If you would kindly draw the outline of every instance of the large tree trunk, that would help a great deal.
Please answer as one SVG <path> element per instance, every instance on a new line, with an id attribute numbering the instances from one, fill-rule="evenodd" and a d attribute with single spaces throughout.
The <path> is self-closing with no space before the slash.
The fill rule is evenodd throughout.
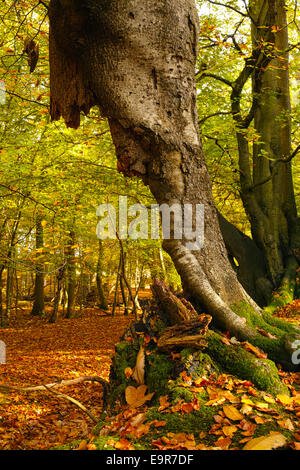
<path id="1" fill-rule="evenodd" d="M 286 293 L 295 281 L 297 264 L 295 255 L 300 243 L 300 234 L 293 185 L 290 156 L 292 155 L 291 142 L 291 130 L 289 76 L 288 31 L 285 4 L 284 0 L 268 1 L 258 0 L 250 2 L 252 18 L 256 21 L 252 23 L 252 38 L 253 50 L 259 51 L 263 48 L 267 57 L 273 57 L 266 69 L 257 63 L 252 72 L 254 110 L 253 115 L 255 128 L 260 137 L 253 145 L 253 173 L 250 164 L 251 159 L 250 148 L 244 133 L 238 133 L 240 160 L 242 199 L 250 220 L 253 238 L 265 256 L 268 270 L 268 275 L 275 289 L 279 286 L 284 275 L 285 289 Z M 291 300 L 294 296 L 292 291 L 285 301 Z M 231 97 L 236 100 L 235 93 Z M 232 107 L 237 107 L 235 102 Z M 291 283 L 287 282 L 288 277 Z"/>
<path id="2" fill-rule="evenodd" d="M 51 112 L 53 120 L 63 116 L 69 126 L 76 127 L 80 124 L 80 111 L 88 112 L 92 105 L 98 105 L 103 115 L 108 117 L 117 155 L 119 170 L 127 176 L 138 175 L 148 185 L 159 204 L 178 205 L 183 209 L 186 204 L 203 204 L 205 212 L 205 232 L 204 245 L 201 250 L 190 250 L 188 243 L 195 240 L 178 239 L 164 240 L 164 247 L 171 257 L 181 277 L 186 294 L 195 304 L 211 314 L 216 325 L 240 339 L 250 339 L 255 342 L 261 335 L 232 310 L 231 305 L 243 302 L 250 304 L 259 316 L 259 309 L 240 284 L 228 258 L 212 196 L 211 184 L 201 147 L 197 121 L 195 74 L 198 22 L 196 7 L 193 0 L 140 1 L 136 0 L 85 1 L 75 2 L 52 0 L 50 4 L 50 18 Z"/>

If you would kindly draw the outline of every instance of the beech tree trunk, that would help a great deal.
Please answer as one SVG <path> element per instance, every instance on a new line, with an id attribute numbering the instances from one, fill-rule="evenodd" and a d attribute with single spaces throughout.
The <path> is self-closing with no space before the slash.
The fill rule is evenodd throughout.
<path id="1" fill-rule="evenodd" d="M 203 204 L 205 212 L 205 241 L 202 249 L 191 251 L 186 243 L 194 240 L 174 239 L 164 241 L 164 248 L 170 255 L 181 277 L 186 294 L 194 304 L 212 315 L 215 325 L 242 340 L 249 339 L 255 342 L 260 335 L 251 325 L 233 311 L 232 304 L 244 302 L 260 315 L 259 309 L 238 281 L 236 274 L 229 261 L 219 226 L 217 213 L 213 200 L 210 180 L 201 146 L 196 105 L 195 64 L 198 52 L 198 18 L 194 0 L 160 0 L 156 1 L 120 0 L 85 1 L 51 0 L 49 10 L 50 20 L 51 113 L 53 119 L 64 118 L 68 126 L 77 128 L 80 123 L 80 111 L 87 113 L 93 105 L 99 106 L 102 114 L 108 118 L 118 160 L 118 169 L 126 176 L 139 176 L 148 185 L 159 204 L 179 204 L 183 210 L 185 204 Z"/>
<path id="2" fill-rule="evenodd" d="M 66 260 L 67 258 L 67 310 L 65 316 L 67 318 L 71 318 L 74 313 L 75 301 L 76 283 L 76 279 L 75 250 L 74 246 L 76 242 L 74 229 L 71 229 L 69 233 L 69 238 L 67 244 L 67 250 L 66 248 L 67 255 Z"/>
<path id="3" fill-rule="evenodd" d="M 257 245 L 264 255 L 268 272 L 268 276 L 274 288 L 278 288 L 283 280 L 287 291 L 295 282 L 297 263 L 297 250 L 300 244 L 300 227 L 296 207 L 291 168 L 292 147 L 291 142 L 291 114 L 289 80 L 288 27 L 284 0 L 256 0 L 250 2 L 250 13 L 255 22 L 252 21 L 252 45 L 254 51 L 258 51 L 256 63 L 249 63 L 247 67 L 252 79 L 253 93 L 253 110 L 254 126 L 260 137 L 253 145 L 253 156 L 246 138 L 245 129 L 237 133 L 239 148 L 242 199 L 250 220 L 253 238 Z M 240 120 L 238 108 L 242 93 L 232 92 L 232 105 L 236 121 Z M 259 62 L 264 50 L 266 61 L 270 60 L 267 66 Z M 285 299 L 286 302 L 293 300 L 293 288 Z M 251 165 L 253 158 L 253 172 Z"/>
<path id="4" fill-rule="evenodd" d="M 43 264 L 37 261 L 36 268 L 35 280 L 34 295 L 34 300 L 31 315 L 44 315 L 44 281 Z M 42 220 L 43 218 L 41 214 L 37 214 L 36 219 L 36 250 L 42 249 L 44 244 L 43 235 L 43 231 Z M 41 253 L 38 252 L 37 256 L 41 256 Z"/>
<path id="5" fill-rule="evenodd" d="M 102 279 L 103 275 L 102 270 L 102 263 L 103 253 L 102 240 L 99 239 L 98 257 L 97 266 L 96 279 L 97 289 L 99 304 L 99 308 L 104 309 L 102 310 L 107 310 L 108 308 L 107 302 L 103 288 Z"/>

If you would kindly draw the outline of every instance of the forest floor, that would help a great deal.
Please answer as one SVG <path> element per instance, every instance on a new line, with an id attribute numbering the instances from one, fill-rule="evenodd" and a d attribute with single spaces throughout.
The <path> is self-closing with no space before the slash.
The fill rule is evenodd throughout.
<path id="1" fill-rule="evenodd" d="M 46 319 L 30 316 L 28 310 L 18 311 L 17 318 L 12 318 L 10 328 L 0 330 L 0 339 L 6 343 L 7 363 L 0 366 L 0 382 L 20 387 L 52 383 L 64 379 L 72 379 L 81 376 L 98 376 L 108 380 L 112 354 L 116 344 L 129 323 L 133 320 L 134 316 L 125 316 L 117 310 L 117 314 L 113 317 L 97 309 L 84 309 L 80 318 L 61 319 L 55 324 L 49 324 Z M 78 438 L 83 439 L 89 435 L 95 424 L 86 414 L 73 404 L 46 391 L 25 393 L 17 392 L 6 394 L 0 392 L 0 450 L 29 450 L 48 449 L 71 441 Z M 100 416 L 102 409 L 102 386 L 98 383 L 83 382 L 77 385 L 59 388 L 59 392 L 65 393 L 79 401 L 96 417 Z"/>
<path id="2" fill-rule="evenodd" d="M 108 380 L 111 361 L 115 346 L 129 324 L 133 320 L 133 316 L 124 316 L 122 310 L 118 310 L 114 317 L 98 309 L 84 309 L 78 318 L 67 319 L 59 319 L 56 324 L 50 324 L 44 319 L 30 316 L 27 308 L 18 311 L 17 317 L 12 319 L 10 328 L 0 330 L 0 339 L 7 344 L 7 363 L 0 366 L 0 382 L 20 387 L 43 384 L 85 376 L 98 376 Z M 0 450 L 44 450 L 74 442 L 79 442 L 79 447 L 94 449 L 94 422 L 78 407 L 47 390 L 27 393 L 22 392 L 0 393 Z M 251 401 L 258 393 L 250 384 L 235 383 L 230 377 L 223 374 L 221 378 L 215 378 L 210 385 L 216 403 L 221 405 L 214 408 L 214 422 L 207 434 L 216 441 L 212 448 L 228 448 L 233 434 L 237 431 L 241 433 L 240 440 L 246 442 L 253 437 L 256 427 L 263 426 L 269 421 L 275 421 L 283 431 L 289 430 L 293 440 L 292 448 L 300 449 L 300 399 L 297 391 L 297 403 L 280 403 L 286 407 L 284 415 L 272 412 L 272 398 L 265 394 L 259 401 L 264 401 L 264 405 L 252 406 Z M 197 448 L 193 434 L 169 432 L 168 423 L 173 413 L 181 413 L 185 419 L 186 413 L 196 410 L 197 402 L 193 404 L 180 403 L 175 410 L 167 403 L 167 397 L 161 397 L 166 420 L 157 419 L 148 424 L 139 423 L 138 417 L 143 417 L 140 409 L 130 411 L 126 408 L 117 418 L 107 425 L 107 432 L 116 434 L 116 439 L 110 443 L 111 448 L 134 449 L 127 435 L 121 432 L 125 423 L 136 422 L 136 437 L 141 437 L 148 433 L 151 426 L 155 428 L 156 438 L 150 448 Z M 76 385 L 59 388 L 59 392 L 65 393 L 82 403 L 97 419 L 101 417 L 102 409 L 102 384 L 84 382 Z M 292 305 L 278 311 L 278 315 L 292 322 L 299 323 L 300 315 L 300 301 L 295 301 Z M 230 411 L 237 401 L 250 409 L 250 417 L 246 415 L 237 422 L 234 416 L 230 420 Z M 300 383 L 300 374 L 282 373 L 282 378 L 294 394 Z M 229 418 L 223 410 L 224 397 L 230 391 Z M 185 386 L 194 389 L 195 385 L 187 382 Z M 135 431 L 129 425 L 131 436 Z"/>

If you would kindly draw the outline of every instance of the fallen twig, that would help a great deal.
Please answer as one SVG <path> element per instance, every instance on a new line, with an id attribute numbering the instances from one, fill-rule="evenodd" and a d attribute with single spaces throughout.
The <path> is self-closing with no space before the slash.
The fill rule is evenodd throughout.
<path id="1" fill-rule="evenodd" d="M 67 386 L 75 385 L 86 381 L 93 382 L 98 382 L 104 387 L 108 386 L 108 382 L 104 379 L 100 377 L 94 376 L 82 376 L 75 379 L 68 379 L 59 381 L 48 384 L 43 384 L 35 386 L 21 387 L 16 386 L 8 384 L 0 384 L 0 390 L 13 390 L 23 392 L 44 391 L 46 387 L 46 389 L 55 389 Z"/>
<path id="2" fill-rule="evenodd" d="M 91 420 L 95 422 L 96 423 L 98 423 L 98 421 L 96 417 L 81 403 L 72 397 L 71 397 L 56 390 L 52 390 L 54 389 L 49 387 L 45 385 L 44 384 L 44 388 L 53 394 L 57 395 L 58 397 L 63 398 L 69 401 L 77 406 L 89 416 Z"/>

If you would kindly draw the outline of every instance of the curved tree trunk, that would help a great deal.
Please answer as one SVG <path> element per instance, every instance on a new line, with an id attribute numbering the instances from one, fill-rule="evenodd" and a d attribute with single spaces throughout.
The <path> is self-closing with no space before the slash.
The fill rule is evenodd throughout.
<path id="1" fill-rule="evenodd" d="M 76 127 L 80 124 L 80 111 L 88 112 L 92 105 L 98 105 L 103 115 L 108 117 L 118 160 L 118 169 L 127 176 L 138 175 L 148 185 L 159 204 L 180 205 L 183 214 L 185 205 L 203 204 L 205 212 L 205 230 L 204 245 L 201 250 L 190 250 L 188 243 L 196 240 L 174 239 L 164 241 L 164 248 L 170 255 L 181 277 L 186 294 L 196 304 L 211 314 L 216 325 L 242 340 L 249 339 L 255 341 L 261 335 L 232 310 L 231 305 L 245 301 L 260 315 L 258 307 L 242 287 L 229 261 L 219 226 L 217 213 L 213 200 L 210 180 L 203 154 L 199 135 L 196 102 L 195 73 L 198 21 L 195 2 L 191 0 L 140 1 L 136 0 L 77 1 L 73 2 L 52 0 L 50 4 L 50 18 L 51 112 L 53 120 L 63 116 L 69 126 Z"/>
<path id="2" fill-rule="evenodd" d="M 267 265 L 263 251 L 259 249 L 254 241 L 229 222 L 219 213 L 218 214 L 220 227 L 225 244 L 231 263 L 237 274 L 238 279 L 250 296 L 261 306 L 265 306 L 269 304 L 272 295 L 273 285 L 269 279 Z M 233 257 L 237 260 L 238 266 L 235 264 Z"/>

